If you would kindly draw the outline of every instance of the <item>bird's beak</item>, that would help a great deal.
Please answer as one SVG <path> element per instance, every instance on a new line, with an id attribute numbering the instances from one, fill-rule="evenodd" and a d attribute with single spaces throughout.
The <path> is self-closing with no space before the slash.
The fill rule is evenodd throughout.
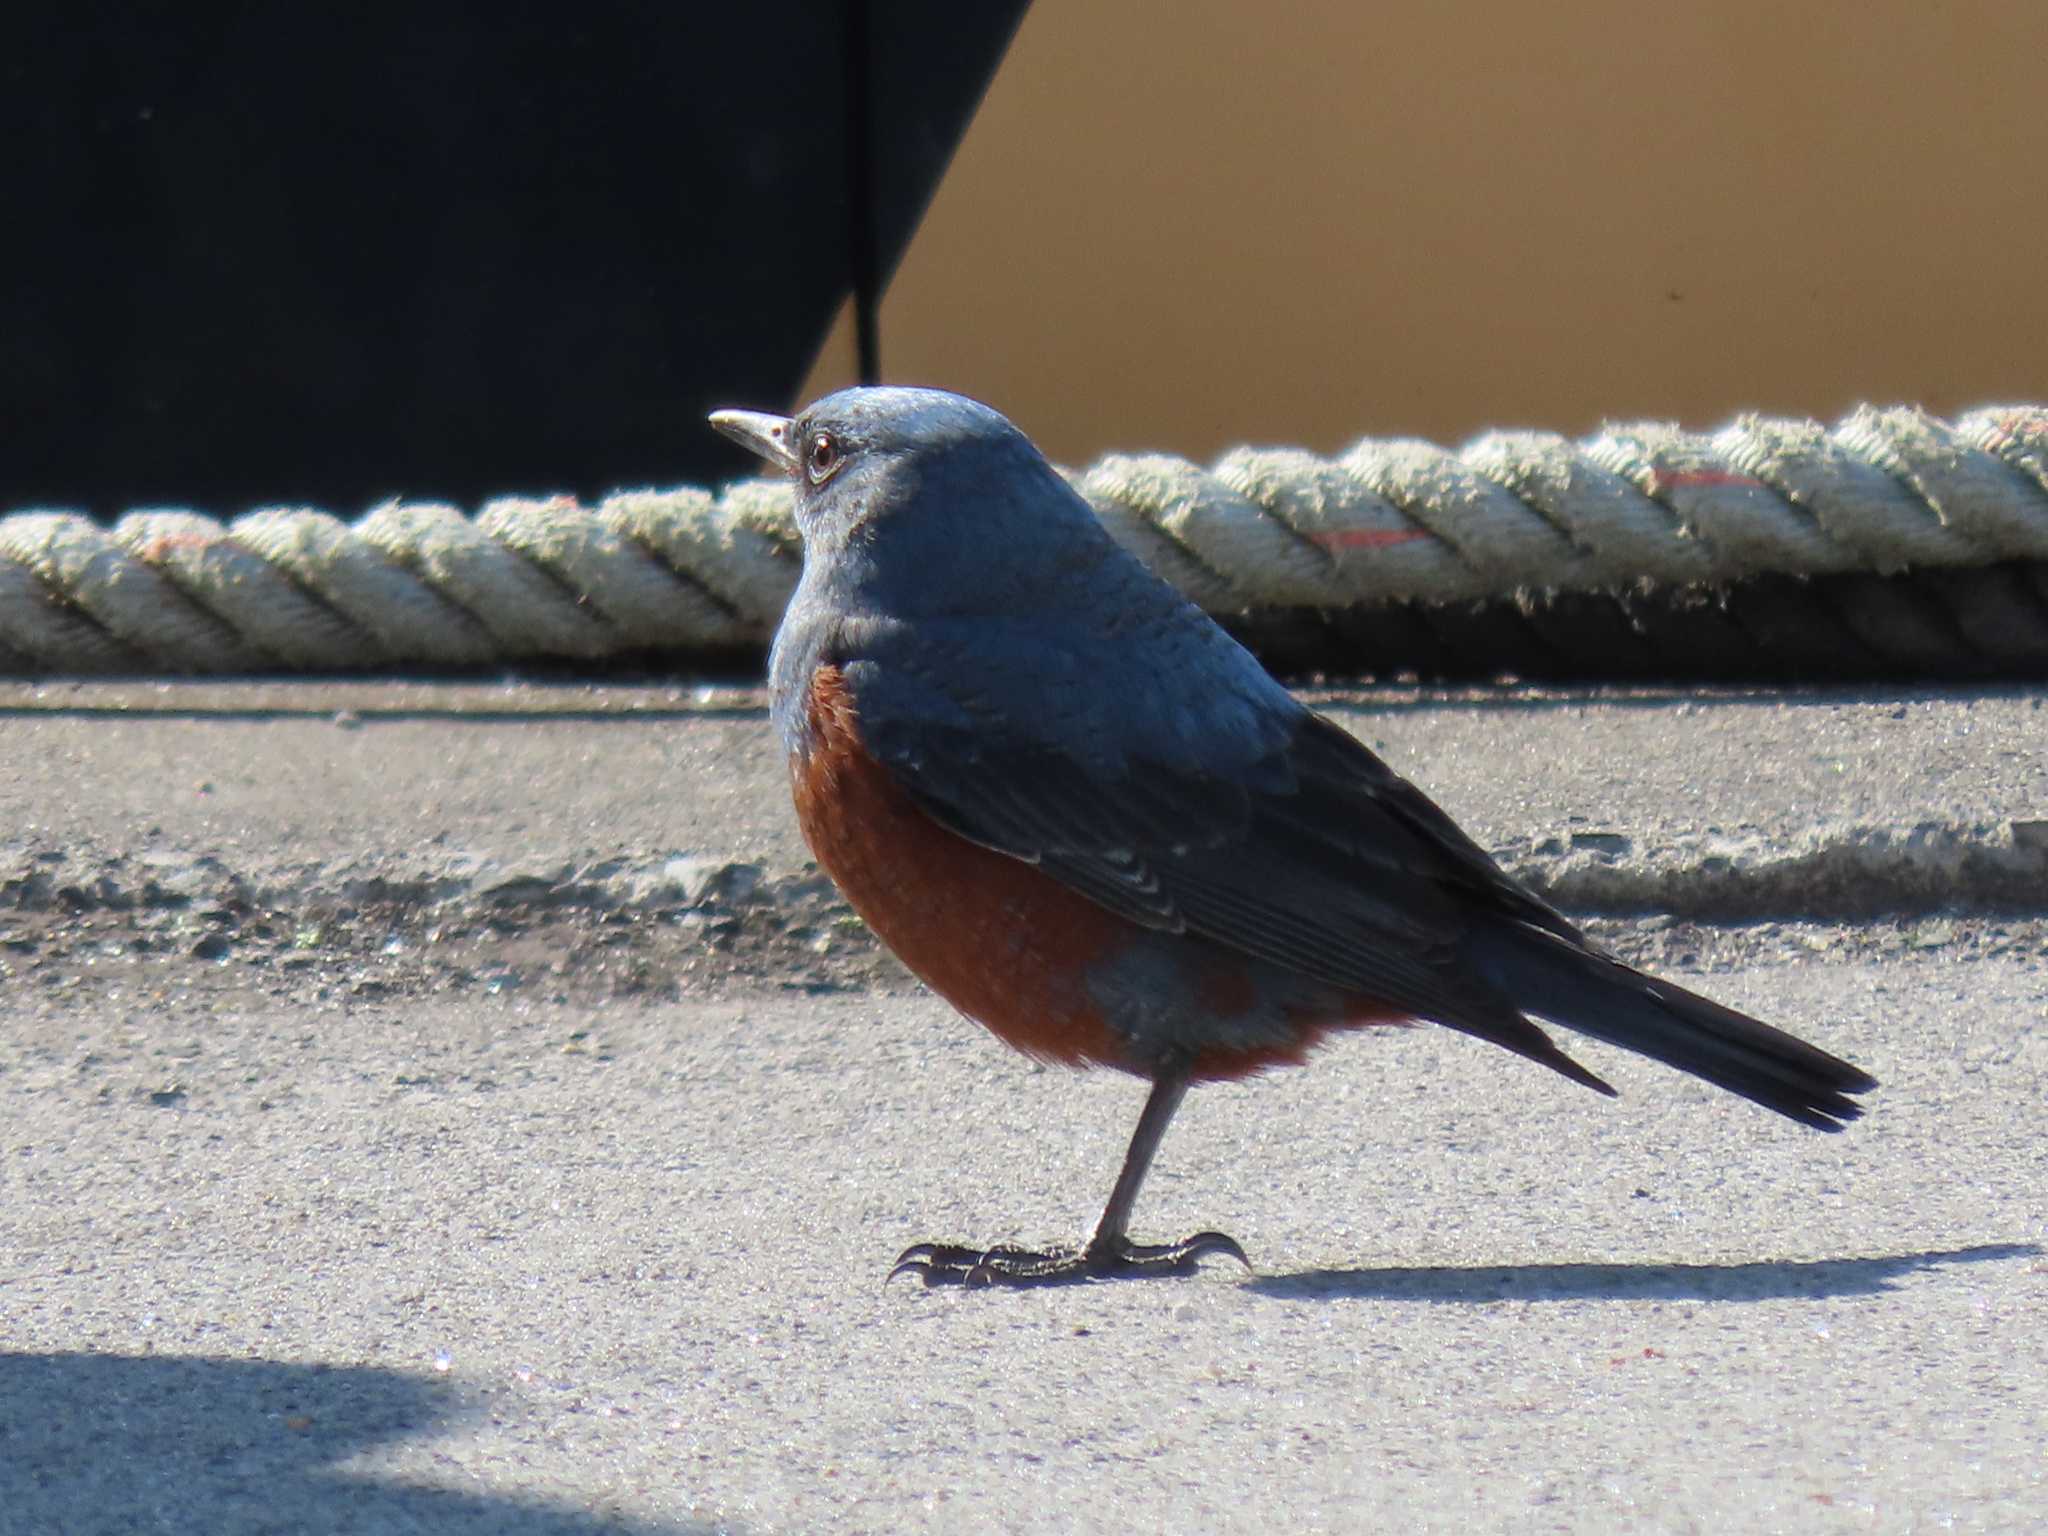
<path id="1" fill-rule="evenodd" d="M 790 418 L 764 413 L 742 410 L 720 410 L 709 414 L 709 423 L 719 432 L 786 473 L 794 475 L 799 467 L 798 456 L 790 441 L 793 423 Z"/>

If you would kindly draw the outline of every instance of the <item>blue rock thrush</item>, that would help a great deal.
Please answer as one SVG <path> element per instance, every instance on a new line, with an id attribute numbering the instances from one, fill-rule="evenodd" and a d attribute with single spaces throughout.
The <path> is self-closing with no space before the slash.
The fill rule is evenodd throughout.
<path id="1" fill-rule="evenodd" d="M 788 756 L 797 819 L 818 861 L 875 933 L 935 991 L 1011 1045 L 1041 1060 L 1120 1067 L 1153 1087 L 1103 1216 L 1085 1247 L 1042 1252 L 921 1242 L 897 1260 L 929 1283 L 1018 1284 L 1189 1271 L 1204 1254 L 1245 1255 L 1233 1239 L 1211 1231 L 1165 1246 L 1133 1244 L 1126 1232 L 1133 1204 L 1166 1127 L 1190 1085 L 1297 1062 L 1330 1030 L 1428 1020 L 1501 1045 L 1604 1094 L 1614 1090 L 1559 1049 L 1532 1020 L 1538 1017 L 1670 1064 L 1816 1129 L 1839 1130 L 1875 1081 L 1857 1068 L 1789 1035 L 1597 951 L 1564 916 L 1510 878 L 1437 807 L 1345 731 L 1303 706 L 1215 623 L 1118 545 L 1027 438 L 995 411 L 953 393 L 869 387 L 829 395 L 793 419 L 735 410 L 714 414 L 713 425 L 794 477 L 804 571 L 772 647 L 772 717 Z"/>

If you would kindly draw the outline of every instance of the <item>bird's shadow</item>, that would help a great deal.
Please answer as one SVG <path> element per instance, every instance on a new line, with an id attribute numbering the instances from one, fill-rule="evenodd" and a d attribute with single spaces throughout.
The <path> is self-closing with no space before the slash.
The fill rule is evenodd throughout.
<path id="1" fill-rule="evenodd" d="M 307 1533 L 402 1530 L 530 1536 L 634 1536 L 677 1527 L 587 1511 L 529 1493 L 467 1484 L 433 1487 L 352 1469 L 350 1459 L 387 1442 L 436 1439 L 476 1410 L 459 1389 L 440 1379 L 366 1366 L 322 1366 L 265 1360 L 0 1351 L 0 1530 L 49 1532 L 283 1530 Z"/>
<path id="2" fill-rule="evenodd" d="M 2035 1243 L 2004 1243 L 1894 1255 L 1817 1260 L 1703 1264 L 1625 1263 L 1569 1263 L 1516 1266 L 1443 1266 L 1304 1270 L 1290 1274 L 1258 1276 L 1246 1283 L 1251 1290 L 1279 1299 L 1308 1301 L 1383 1300 L 1473 1304 L 1506 1301 L 1646 1300 L 1747 1301 L 1823 1298 L 1875 1294 L 1894 1289 L 1900 1278 L 1940 1266 L 2040 1257 L 2044 1250 Z"/>

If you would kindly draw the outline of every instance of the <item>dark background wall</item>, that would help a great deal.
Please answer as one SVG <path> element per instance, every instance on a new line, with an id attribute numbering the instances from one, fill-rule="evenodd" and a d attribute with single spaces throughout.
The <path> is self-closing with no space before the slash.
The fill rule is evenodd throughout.
<path id="1" fill-rule="evenodd" d="M 469 502 L 510 489 L 596 493 L 622 485 L 700 480 L 741 469 L 739 455 L 700 425 L 713 406 L 787 401 L 864 263 L 873 282 L 893 268 L 1024 5 L 961 7 L 922 0 L 788 0 L 771 7 L 683 3 L 271 5 L 200 3 L 9 6 L 0 33 L 0 509 L 43 503 L 106 512 L 171 502 L 228 514 L 262 502 L 308 502 L 350 512 L 391 494 Z"/>

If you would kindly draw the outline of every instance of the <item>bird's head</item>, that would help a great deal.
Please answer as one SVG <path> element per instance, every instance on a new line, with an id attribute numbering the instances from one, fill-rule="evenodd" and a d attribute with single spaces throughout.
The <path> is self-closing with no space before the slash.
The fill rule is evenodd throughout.
<path id="1" fill-rule="evenodd" d="M 864 386 L 825 396 L 792 418 L 741 410 L 720 410 L 709 417 L 713 426 L 791 477 L 795 483 L 795 517 L 809 557 L 836 560 L 848 554 L 907 576 L 913 564 L 926 582 L 972 577 L 976 567 L 1030 562 L 1032 552 L 1103 538 L 1093 515 L 1023 434 L 997 411 L 963 396 L 933 389 Z"/>

